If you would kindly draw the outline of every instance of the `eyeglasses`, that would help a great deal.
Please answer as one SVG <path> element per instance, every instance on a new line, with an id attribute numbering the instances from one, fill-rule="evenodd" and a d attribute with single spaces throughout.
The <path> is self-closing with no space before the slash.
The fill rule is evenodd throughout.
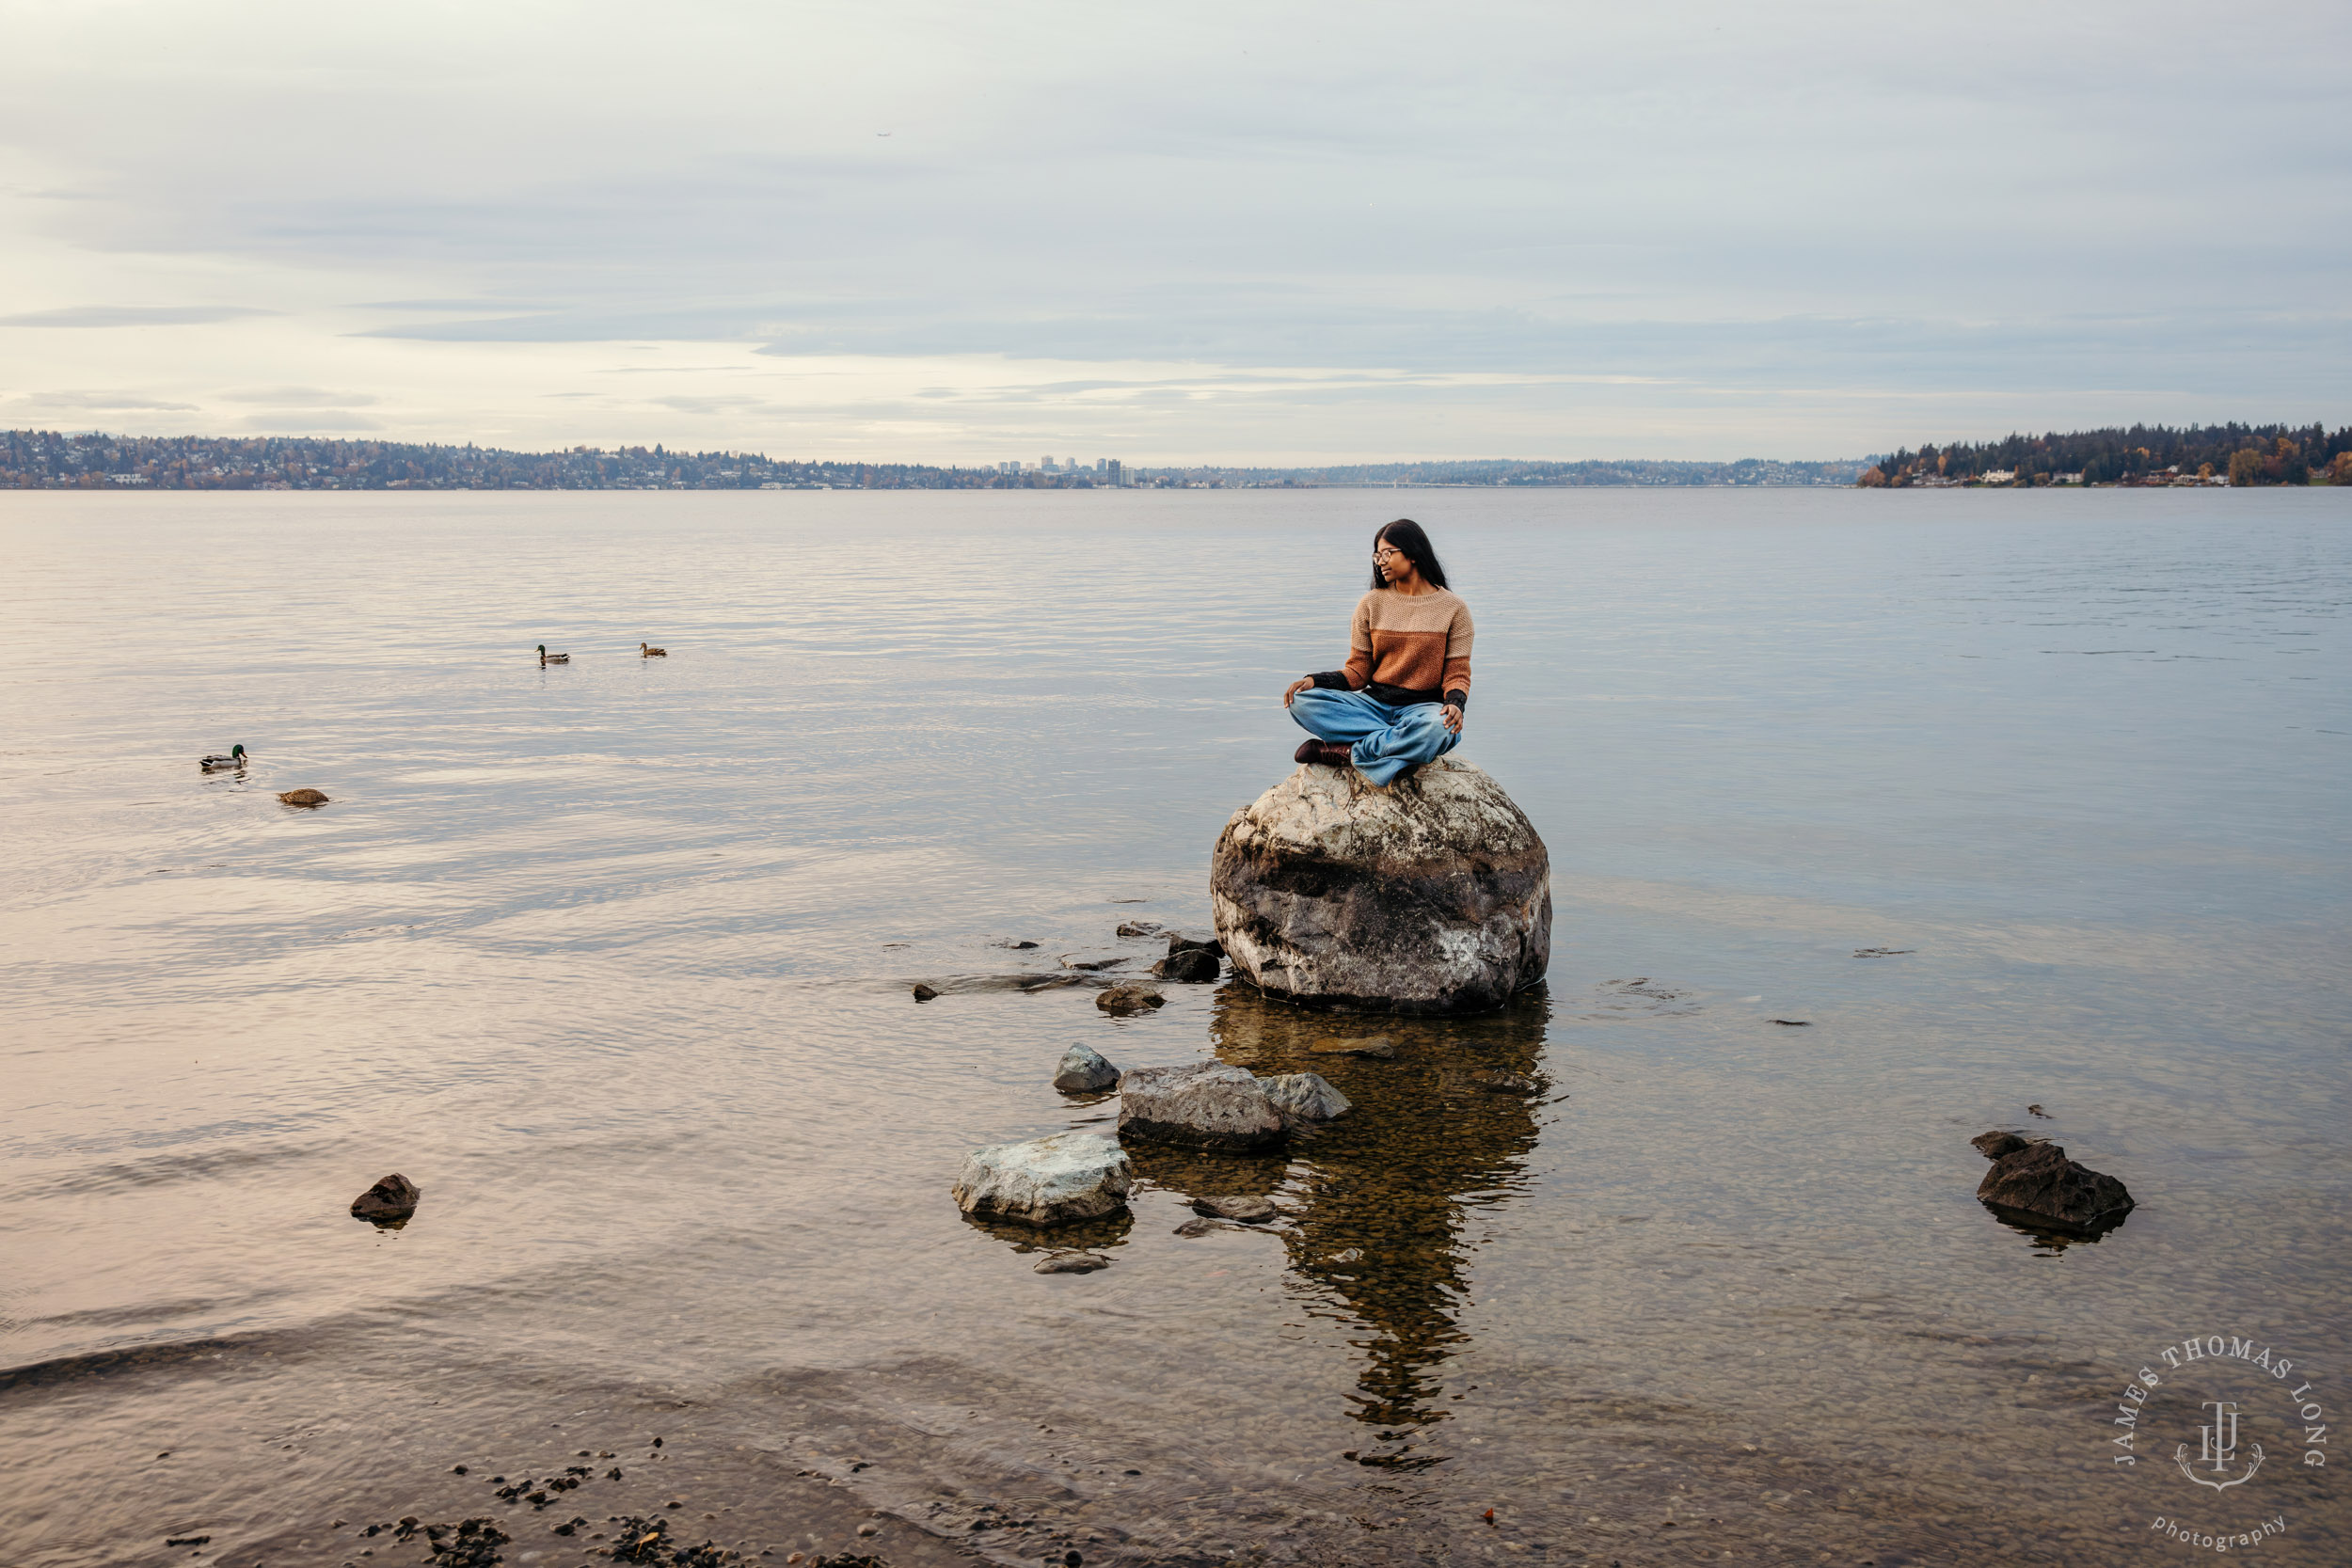
<path id="1" fill-rule="evenodd" d="M 1375 549 L 1374 557 L 1376 563 L 1383 562 L 1392 557 L 1401 557 L 1403 552 L 1392 547 L 1385 546 Z"/>

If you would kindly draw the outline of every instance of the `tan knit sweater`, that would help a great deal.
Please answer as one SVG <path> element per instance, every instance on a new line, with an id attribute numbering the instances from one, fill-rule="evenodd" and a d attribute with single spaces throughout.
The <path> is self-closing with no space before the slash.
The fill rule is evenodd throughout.
<path id="1" fill-rule="evenodd" d="M 1409 596 L 1386 588 L 1365 594 L 1353 616 L 1350 654 L 1343 669 L 1313 674 L 1317 688 L 1359 689 L 1380 701 L 1399 705 L 1448 701 L 1465 706 L 1470 687 L 1473 625 L 1466 604 L 1448 589 Z"/>

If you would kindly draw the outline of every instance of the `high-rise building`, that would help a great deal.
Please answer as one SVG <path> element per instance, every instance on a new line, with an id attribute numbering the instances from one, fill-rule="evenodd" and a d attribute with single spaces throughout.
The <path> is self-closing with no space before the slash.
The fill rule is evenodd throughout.
<path id="1" fill-rule="evenodd" d="M 1109 484 L 1115 487 L 1123 486 L 1126 483 L 1121 463 L 1115 459 L 1105 459 L 1104 464 Z"/>

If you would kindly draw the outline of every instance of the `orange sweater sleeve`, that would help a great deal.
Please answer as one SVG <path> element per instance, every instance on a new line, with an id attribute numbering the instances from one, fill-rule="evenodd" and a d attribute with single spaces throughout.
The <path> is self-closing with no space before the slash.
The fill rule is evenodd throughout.
<path id="1" fill-rule="evenodd" d="M 1457 605 L 1449 626 L 1442 689 L 1449 694 L 1459 692 L 1466 697 L 1470 689 L 1471 677 L 1471 653 L 1475 628 L 1466 605 Z"/>
<path id="2" fill-rule="evenodd" d="M 1360 690 L 1372 679 L 1374 653 L 1370 622 L 1371 600 L 1368 594 L 1358 605 L 1352 616 L 1349 655 L 1343 669 L 1348 689 Z"/>

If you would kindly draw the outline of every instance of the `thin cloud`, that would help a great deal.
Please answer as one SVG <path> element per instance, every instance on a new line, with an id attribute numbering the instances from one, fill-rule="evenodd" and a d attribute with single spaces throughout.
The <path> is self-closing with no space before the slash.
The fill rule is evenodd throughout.
<path id="1" fill-rule="evenodd" d="M 248 307 L 175 307 L 83 306 L 0 316 L 0 326 L 72 329 L 208 325 L 249 318 L 279 315 L 278 311 Z"/>

